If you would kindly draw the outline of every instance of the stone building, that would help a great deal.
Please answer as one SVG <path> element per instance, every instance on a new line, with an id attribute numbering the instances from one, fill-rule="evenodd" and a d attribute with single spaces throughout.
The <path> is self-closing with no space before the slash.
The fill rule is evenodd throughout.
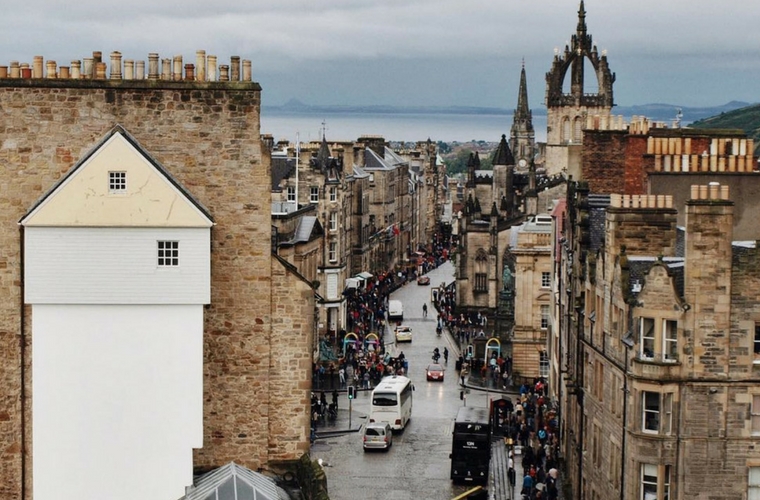
<path id="1" fill-rule="evenodd" d="M 734 230 L 736 239 L 753 239 L 759 236 L 754 216 L 760 207 L 754 193 L 760 190 L 757 159 L 753 154 L 754 142 L 741 130 L 727 130 L 672 128 L 639 117 L 618 130 L 584 129 L 584 135 L 581 164 L 578 180 L 587 180 L 591 192 L 599 194 L 607 193 L 672 195 L 677 207 L 689 200 L 691 185 L 717 182 L 730 187 L 735 202 Z M 679 213 L 678 224 L 684 225 L 685 213 Z"/>
<path id="2" fill-rule="evenodd" d="M 536 217 L 546 207 L 552 206 L 554 199 L 564 197 L 565 178 L 537 173 L 537 164 L 544 165 L 544 158 L 537 155 L 531 111 L 529 107 L 524 65 L 521 71 L 516 110 L 509 140 L 503 135 L 493 155 L 492 170 L 480 170 L 480 159 L 477 153 L 470 156 L 462 195 L 463 203 L 461 217 L 457 217 L 455 228 L 460 243 L 456 253 L 457 313 L 479 313 L 487 318 L 486 335 L 499 341 L 502 354 L 514 357 L 513 368 L 520 376 L 533 377 L 548 372 L 549 361 L 545 346 L 549 324 L 546 306 L 550 303 L 549 288 L 551 275 L 550 248 L 551 219 L 546 216 Z"/>
<path id="3" fill-rule="evenodd" d="M 577 179 L 577 170 L 579 166 L 583 129 L 589 121 L 596 122 L 601 129 L 613 128 L 618 121 L 609 115 L 614 104 L 613 93 L 615 74 L 610 71 L 605 51 L 600 55 L 587 30 L 584 2 L 580 1 L 576 34 L 572 35 L 570 45 L 566 45 L 562 54 L 556 49 L 551 69 L 546 75 L 547 86 L 546 91 L 547 123 L 546 167 L 549 174 L 565 172 Z M 587 78 L 584 67 L 587 60 L 595 72 L 592 78 Z M 563 86 L 569 69 L 570 73 L 569 93 L 565 93 Z"/>
<path id="4" fill-rule="evenodd" d="M 353 200 L 351 162 L 352 143 L 333 143 L 334 155 L 324 135 L 321 141 L 294 145 L 284 142 L 279 143 L 272 156 L 272 214 L 289 214 L 311 206 L 322 229 L 321 253 L 317 257 L 317 275 L 314 279 L 321 299 L 318 305 L 319 333 L 334 338 L 339 331 L 345 328 L 346 300 L 342 293 L 345 281 L 350 275 L 351 242 L 353 237 L 352 219 L 349 215 Z M 343 154 L 347 149 L 349 153 L 348 158 Z M 310 224 L 311 219 L 307 219 L 306 224 Z"/>
<path id="5" fill-rule="evenodd" d="M 0 140 L 2 222 L 0 280 L 6 293 L 0 312 L 0 359 L 2 363 L 0 449 L 0 497 L 8 499 L 61 498 L 44 494 L 63 485 L 52 485 L 47 462 L 35 460 L 38 450 L 43 457 L 58 456 L 58 473 L 68 477 L 99 476 L 111 486 L 96 493 L 111 498 L 151 498 L 155 484 L 182 495 L 185 487 L 154 464 L 166 459 L 171 470 L 181 467 L 190 482 L 193 470 L 207 470 L 233 461 L 253 469 L 300 457 L 309 447 L 309 397 L 314 295 L 311 283 L 271 250 L 271 168 L 260 137 L 260 86 L 251 80 L 250 63 L 233 56 L 229 64 L 217 65 L 217 58 L 198 51 L 194 64 L 183 64 L 182 57 L 159 60 L 158 54 L 149 54 L 147 72 L 144 61 L 124 60 L 118 52 L 111 54 L 110 72 L 100 53 L 63 67 L 37 56 L 32 65 L 14 63 L 0 71 L 0 104 L 4 112 Z M 202 406 L 195 407 L 179 393 L 169 412 L 129 403 L 140 387 L 114 365 L 113 377 L 121 383 L 121 391 L 112 394 L 115 409 L 123 401 L 126 418 L 109 412 L 86 415 L 87 407 L 71 408 L 65 400 L 44 400 L 43 410 L 56 413 L 62 425 L 110 418 L 112 432 L 106 436 L 89 435 L 89 439 L 103 439 L 104 454 L 81 461 L 53 442 L 37 435 L 36 420 L 38 390 L 34 383 L 54 379 L 56 367 L 44 353 L 37 363 L 38 327 L 65 334 L 65 323 L 39 322 L 37 296 L 25 295 L 25 231 L 17 224 L 42 196 L 55 190 L 92 153 L 98 155 L 98 143 L 117 126 L 137 143 L 145 161 L 126 150 L 113 153 L 114 167 L 103 168 L 118 175 L 126 158 L 161 166 L 166 194 L 181 186 L 187 200 L 195 200 L 213 220 L 205 264 L 210 269 L 209 300 L 198 309 L 199 329 L 202 333 L 202 356 L 192 375 L 202 389 Z M 116 310 L 123 315 L 139 297 L 140 287 L 113 288 L 107 268 L 125 269 L 119 247 L 106 247 L 89 262 L 104 272 L 87 277 L 104 291 L 96 297 L 81 296 L 83 306 L 93 311 Z M 140 184 L 125 183 L 125 194 L 105 188 L 102 196 L 142 202 L 143 230 L 158 231 L 165 225 L 159 218 L 164 196 L 153 202 L 139 194 Z M 143 451 L 152 460 L 134 462 L 130 468 L 109 467 L 123 440 L 151 445 Z M 131 425 L 141 422 L 150 426 L 177 420 L 176 433 L 163 440 L 148 440 Z M 152 452 L 187 441 L 193 432 L 201 438 L 179 465 L 167 454 Z M 72 336 L 69 350 L 91 364 L 101 355 Z M 75 211 L 58 213 L 62 226 L 75 228 L 83 223 Z M 65 487 L 84 498 L 93 496 L 87 484 L 70 482 Z M 119 366 L 135 371 L 150 370 L 143 357 Z M 198 415 L 198 427 L 184 426 L 185 410 Z M 129 275 L 131 281 L 145 287 L 152 273 Z M 103 327 L 102 333 L 125 329 L 121 323 Z M 99 234 L 118 230 L 106 220 Z M 179 273 L 187 265 L 179 253 Z M 70 198 L 71 207 L 87 200 Z M 70 272 L 61 260 L 60 271 Z"/>
<path id="6" fill-rule="evenodd" d="M 546 348 L 548 331 L 550 326 L 551 282 L 552 272 L 550 243 L 552 227 L 552 218 L 546 214 L 540 214 L 530 218 L 512 231 L 510 243 L 505 256 L 505 266 L 514 270 L 513 304 L 514 316 L 511 344 L 513 375 L 516 380 L 526 378 L 530 380 L 538 376 L 548 377 L 549 360 Z"/>
<path id="7" fill-rule="evenodd" d="M 611 195 L 606 205 L 590 195 L 584 183 L 571 185 L 558 248 L 562 262 L 559 271 L 566 277 L 559 289 L 562 324 L 558 343 L 563 379 L 556 382 L 563 418 L 563 446 L 568 479 L 575 498 L 695 498 L 752 498 L 760 487 L 760 454 L 758 450 L 760 393 L 755 382 L 760 361 L 758 314 L 760 276 L 756 243 L 734 241 L 734 207 L 729 187 L 717 183 L 693 186 L 684 207 L 676 207 L 670 195 Z M 678 211 L 684 211 L 684 227 L 677 226 Z"/>

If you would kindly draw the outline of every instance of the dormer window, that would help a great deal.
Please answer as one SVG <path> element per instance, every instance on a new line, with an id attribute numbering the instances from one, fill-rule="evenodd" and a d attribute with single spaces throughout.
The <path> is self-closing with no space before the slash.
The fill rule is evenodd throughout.
<path id="1" fill-rule="evenodd" d="M 126 172 L 122 171 L 109 171 L 109 192 L 114 193 L 126 193 Z"/>

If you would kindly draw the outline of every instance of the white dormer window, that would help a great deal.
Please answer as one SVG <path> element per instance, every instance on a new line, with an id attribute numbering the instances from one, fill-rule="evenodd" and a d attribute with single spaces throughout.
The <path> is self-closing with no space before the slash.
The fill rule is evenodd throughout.
<path id="1" fill-rule="evenodd" d="M 126 192 L 126 172 L 122 171 L 109 171 L 109 192 L 114 193 L 122 193 Z"/>
<path id="2" fill-rule="evenodd" d="M 157 262 L 159 267 L 175 267 L 179 266 L 179 241 L 157 241 Z"/>
<path id="3" fill-rule="evenodd" d="M 296 188 L 293 186 L 288 186 L 287 189 L 287 201 L 290 202 L 296 202 Z"/>

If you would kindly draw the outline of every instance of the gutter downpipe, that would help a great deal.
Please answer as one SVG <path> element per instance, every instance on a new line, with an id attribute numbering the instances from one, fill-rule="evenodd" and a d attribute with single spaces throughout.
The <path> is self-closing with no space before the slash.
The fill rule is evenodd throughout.
<path id="1" fill-rule="evenodd" d="M 21 499 L 26 500 L 26 469 L 27 465 L 26 454 L 26 392 L 25 388 L 26 382 L 25 363 L 26 351 L 25 346 L 26 342 L 25 333 L 25 327 L 26 323 L 24 297 L 25 292 L 24 283 L 24 226 L 19 224 L 20 232 L 20 239 L 19 243 L 20 257 L 20 295 L 19 299 L 20 317 L 20 385 L 21 420 L 20 424 L 21 438 Z"/>
<path id="2" fill-rule="evenodd" d="M 625 491 L 626 449 L 627 423 L 628 391 L 628 386 L 627 382 L 628 376 L 629 349 L 626 345 L 625 352 L 625 370 L 623 376 L 623 413 L 622 417 L 623 421 L 621 455 L 621 472 L 620 495 L 620 500 L 625 500 Z"/>

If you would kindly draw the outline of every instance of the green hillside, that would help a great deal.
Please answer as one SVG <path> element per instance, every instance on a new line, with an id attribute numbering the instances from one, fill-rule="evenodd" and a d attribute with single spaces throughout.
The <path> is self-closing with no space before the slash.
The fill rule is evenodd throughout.
<path id="1" fill-rule="evenodd" d="M 760 104 L 757 104 L 731 111 L 725 112 L 715 116 L 696 121 L 690 124 L 688 127 L 706 129 L 740 129 L 746 132 L 748 136 L 754 139 L 755 148 L 754 150 L 756 155 L 760 154 Z"/>

